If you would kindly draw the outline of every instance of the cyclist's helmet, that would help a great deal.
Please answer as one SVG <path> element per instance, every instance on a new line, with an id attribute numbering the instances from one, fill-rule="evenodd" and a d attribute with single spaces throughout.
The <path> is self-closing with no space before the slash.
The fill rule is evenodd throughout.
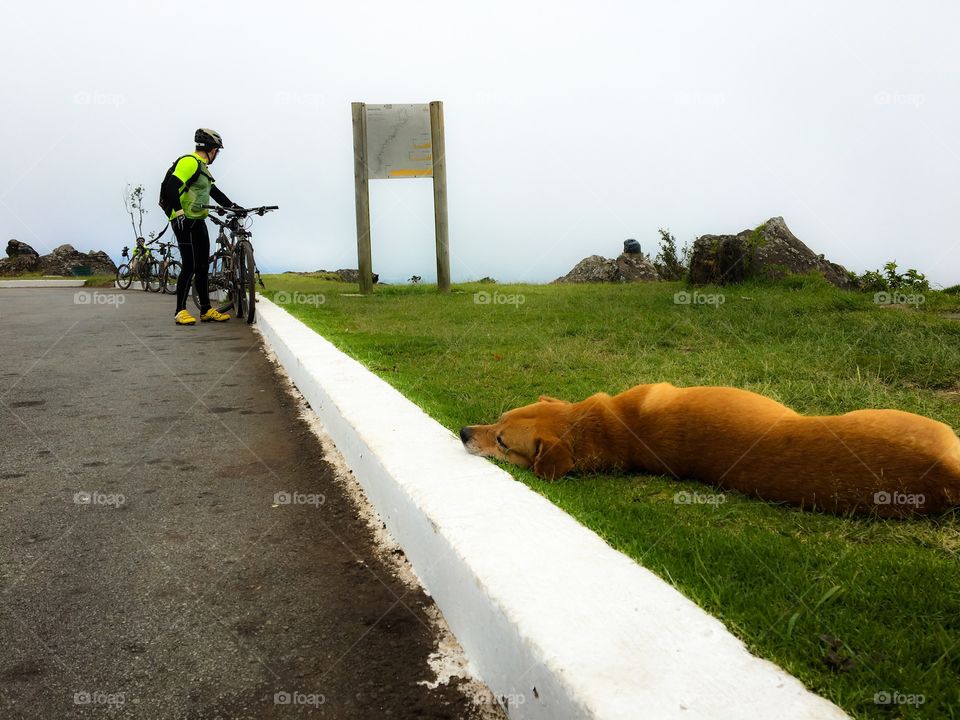
<path id="1" fill-rule="evenodd" d="M 214 130 L 207 128 L 201 128 L 195 131 L 195 143 L 207 149 L 217 148 L 222 149 L 223 145 L 221 136 Z"/>

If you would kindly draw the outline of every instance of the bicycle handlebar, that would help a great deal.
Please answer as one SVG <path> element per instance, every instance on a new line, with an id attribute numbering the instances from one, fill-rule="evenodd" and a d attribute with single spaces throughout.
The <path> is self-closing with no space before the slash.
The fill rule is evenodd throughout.
<path id="1" fill-rule="evenodd" d="M 255 214 L 262 216 L 267 212 L 280 209 L 278 206 L 262 206 L 250 208 L 227 208 L 217 205 L 202 205 L 203 209 L 212 210 L 222 216 L 226 214 L 233 215 L 239 217 L 245 217 L 251 214 Z"/>

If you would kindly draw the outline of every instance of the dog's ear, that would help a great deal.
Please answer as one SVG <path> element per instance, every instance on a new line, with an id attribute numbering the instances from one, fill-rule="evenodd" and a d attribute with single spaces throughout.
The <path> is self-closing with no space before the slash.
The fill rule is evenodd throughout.
<path id="1" fill-rule="evenodd" d="M 554 437 L 548 437 L 537 440 L 535 457 L 533 458 L 532 469 L 537 476 L 544 479 L 554 480 L 564 475 L 572 469 L 574 464 L 573 460 L 572 449 L 569 443 Z"/>
<path id="2" fill-rule="evenodd" d="M 539 402 L 560 403 L 566 403 L 567 401 L 562 400 L 546 395 L 540 395 L 538 399 Z"/>

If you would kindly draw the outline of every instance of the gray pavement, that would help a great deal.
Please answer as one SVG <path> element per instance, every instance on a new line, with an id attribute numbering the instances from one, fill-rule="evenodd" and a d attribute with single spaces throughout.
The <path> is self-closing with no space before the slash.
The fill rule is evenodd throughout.
<path id="1" fill-rule="evenodd" d="M 429 690 L 419 682 L 433 679 L 426 663 L 437 639 L 427 620 L 430 598 L 403 585 L 374 555 L 371 535 L 338 485 L 317 441 L 301 420 L 250 326 L 236 321 L 178 329 L 173 323 L 173 298 L 135 291 L 54 289 L 2 289 L 0 301 L 0 718 L 286 718 L 474 718 L 477 712 L 454 686 Z M 299 493 L 291 505 L 276 493 Z"/>

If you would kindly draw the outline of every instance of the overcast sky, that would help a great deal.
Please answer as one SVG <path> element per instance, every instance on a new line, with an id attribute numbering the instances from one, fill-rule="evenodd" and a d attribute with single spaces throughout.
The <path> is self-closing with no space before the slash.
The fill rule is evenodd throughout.
<path id="1" fill-rule="evenodd" d="M 120 199 L 126 182 L 147 187 L 150 229 L 163 227 L 155 201 L 161 177 L 174 158 L 191 150 L 194 128 L 210 126 L 223 135 L 226 149 L 211 168 L 222 190 L 241 204 L 279 204 L 281 211 L 254 223 L 258 263 L 267 271 L 357 267 L 350 102 L 412 103 L 442 100 L 445 106 L 452 274 L 455 281 L 484 277 L 529 282 L 550 281 L 591 253 L 614 257 L 629 236 L 655 252 L 658 227 L 667 227 L 683 242 L 705 233 L 734 233 L 778 214 L 814 250 L 858 272 L 894 259 L 946 285 L 960 282 L 960 244 L 956 212 L 960 178 L 960 4 L 947 2 L 577 2 L 389 3 L 167 2 L 6 3 L 0 28 L 3 166 L 0 182 L 0 237 L 24 240 L 43 253 L 67 241 L 82 250 L 104 249 L 116 258 L 133 237 Z M 435 278 L 432 195 L 430 180 L 370 181 L 374 268 L 384 279 Z"/>

